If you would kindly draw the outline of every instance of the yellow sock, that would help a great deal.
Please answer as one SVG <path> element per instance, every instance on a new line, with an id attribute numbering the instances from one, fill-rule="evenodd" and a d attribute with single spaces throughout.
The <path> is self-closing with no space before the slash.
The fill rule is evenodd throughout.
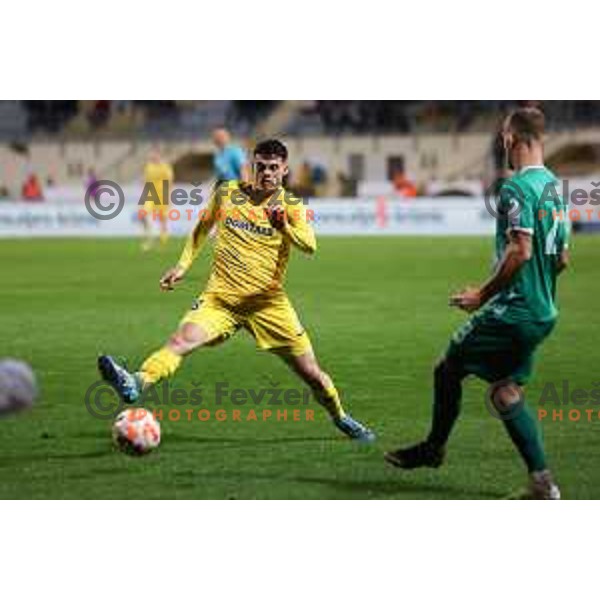
<path id="1" fill-rule="evenodd" d="M 335 419 L 339 419 L 345 417 L 345 412 L 342 406 L 339 394 L 336 388 L 333 386 L 326 388 L 323 392 L 316 394 L 317 402 L 326 409 L 330 416 Z"/>
<path id="2" fill-rule="evenodd" d="M 161 232 L 160 235 L 160 242 L 164 247 L 168 241 L 169 237 L 168 233 L 164 232 Z"/>
<path id="3" fill-rule="evenodd" d="M 169 377 L 175 372 L 182 362 L 182 357 L 176 354 L 167 347 L 163 347 L 148 357 L 144 362 L 139 372 L 144 387 L 157 383 L 160 380 Z"/>

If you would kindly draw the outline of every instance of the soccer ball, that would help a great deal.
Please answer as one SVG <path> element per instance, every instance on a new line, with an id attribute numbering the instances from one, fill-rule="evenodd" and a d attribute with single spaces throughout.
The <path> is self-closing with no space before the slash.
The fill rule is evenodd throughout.
<path id="1" fill-rule="evenodd" d="M 33 404 L 38 394 L 38 390 L 36 378 L 31 368 L 27 363 L 14 359 L 9 358 L 0 360 L 0 416 L 30 408 Z"/>
<path id="2" fill-rule="evenodd" d="M 160 443 L 161 436 L 160 425 L 151 412 L 143 408 L 128 408 L 119 414 L 114 421 L 112 429 L 113 439 L 119 449 L 130 454 L 139 455 L 145 454 L 157 447 Z"/>

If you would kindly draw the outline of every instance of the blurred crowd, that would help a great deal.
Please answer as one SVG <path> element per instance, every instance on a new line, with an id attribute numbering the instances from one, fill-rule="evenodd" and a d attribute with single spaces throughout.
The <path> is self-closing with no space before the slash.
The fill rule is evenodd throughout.
<path id="1" fill-rule="evenodd" d="M 82 101 L 64 100 L 60 101 L 19 101 L 20 108 L 26 113 L 26 133 L 57 134 L 75 123 L 71 133 L 102 131 L 117 134 L 134 133 L 150 136 L 168 132 L 174 136 L 190 137 L 190 122 L 201 129 L 204 122 L 212 115 L 236 135 L 246 135 L 272 114 L 284 101 L 270 100 L 227 101 L 113 100 Z M 334 135 L 343 134 L 365 134 L 486 131 L 497 115 L 505 112 L 519 101 L 425 100 L 393 101 L 361 100 L 316 100 L 305 102 L 296 119 L 284 126 L 281 133 Z M 549 130 L 600 125 L 600 101 L 552 101 L 544 104 Z M 210 131 L 217 123 L 208 123 L 205 133 Z M 0 137 L 4 131 L 0 122 Z"/>
<path id="2" fill-rule="evenodd" d="M 88 132 L 87 140 L 96 139 L 93 135 L 107 132 L 109 123 L 128 123 L 132 115 L 144 115 L 139 124 L 149 137 L 140 136 L 140 140 L 162 139 L 166 131 L 172 140 L 185 130 L 202 139 L 214 138 L 216 179 L 239 178 L 249 166 L 242 158 L 245 148 L 230 141 L 230 135 L 237 140 L 252 140 L 256 128 L 281 108 L 289 108 L 293 102 L 279 101 L 107 101 L 63 101 L 0 101 L 0 117 L 0 139 L 2 135 L 2 119 L 9 123 L 15 110 L 25 111 L 25 130 L 33 136 L 39 133 L 57 140 L 79 139 L 76 133 Z M 333 136 L 436 133 L 483 132 L 490 136 L 489 161 L 496 178 L 503 167 L 504 155 L 502 143 L 493 135 L 503 117 L 516 105 L 539 104 L 539 101 L 417 101 L 316 100 L 295 103 L 290 136 L 315 135 Z M 376 180 L 364 173 L 364 150 L 347 158 L 347 170 L 336 170 L 338 161 L 328 160 L 326 153 L 305 153 L 301 164 L 294 167 L 289 176 L 289 187 L 303 197 L 351 197 L 393 194 L 406 198 L 455 194 L 477 196 L 485 187 L 484 165 L 453 177 L 461 183 L 438 180 L 438 154 L 423 151 L 416 183 L 404 169 L 405 156 L 387 155 L 387 172 Z M 53 195 L 48 190 L 58 184 L 49 173 L 57 172 L 28 162 L 28 136 L 5 138 L 8 147 L 25 160 L 19 175 L 8 182 L 0 172 L 0 199 L 19 198 L 34 202 Z M 550 130 L 557 131 L 600 126 L 600 101 L 549 101 L 542 104 Z M 58 185 L 72 185 L 75 180 L 82 181 L 86 189 L 93 189 L 97 179 L 94 166 L 101 171 L 105 169 L 88 158 L 72 170 L 70 162 Z M 137 133 L 125 128 L 121 132 L 125 139 L 137 139 Z M 201 133 L 212 121 L 220 124 Z M 84 129 L 73 128 L 73 123 L 79 123 Z M 185 121 L 184 116 L 195 115 L 194 119 Z M 224 166 L 223 173 L 218 174 L 219 165 Z"/>
<path id="3" fill-rule="evenodd" d="M 316 116 L 320 123 L 324 132 L 328 134 L 370 134 L 432 132 L 458 132 L 486 130 L 498 115 L 506 113 L 509 109 L 523 101 L 475 101 L 471 100 L 399 101 L 329 100 L 327 101 L 316 101 L 304 109 L 304 117 Z M 551 101 L 544 106 L 550 129 L 559 129 L 583 126 L 600 125 L 600 101 Z"/>

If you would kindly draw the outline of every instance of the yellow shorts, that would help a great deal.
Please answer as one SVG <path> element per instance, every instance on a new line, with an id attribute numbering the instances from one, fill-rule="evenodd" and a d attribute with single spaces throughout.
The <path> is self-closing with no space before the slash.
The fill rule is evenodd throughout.
<path id="1" fill-rule="evenodd" d="M 226 340 L 242 327 L 249 331 L 255 339 L 259 349 L 269 350 L 286 349 L 295 357 L 312 350 L 311 342 L 286 294 L 282 291 L 277 293 L 240 301 L 230 300 L 213 293 L 206 293 L 200 296 L 182 320 L 180 324 L 193 323 L 200 326 L 209 336 L 209 344 L 215 344 Z"/>

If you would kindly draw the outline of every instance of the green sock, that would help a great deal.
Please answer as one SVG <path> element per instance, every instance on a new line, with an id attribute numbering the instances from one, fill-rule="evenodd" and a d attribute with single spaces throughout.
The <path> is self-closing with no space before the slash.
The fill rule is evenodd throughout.
<path id="1" fill-rule="evenodd" d="M 522 410 L 518 411 L 516 415 L 504 421 L 503 421 L 508 433 L 523 459 L 527 465 L 529 472 L 542 471 L 547 468 L 545 455 L 540 431 L 536 421 L 532 413 L 527 406 L 523 406 Z"/>
<path id="2" fill-rule="evenodd" d="M 462 394 L 462 387 L 461 378 L 447 366 L 445 362 L 436 366 L 434 373 L 434 398 L 432 422 L 431 429 L 427 440 L 435 446 L 441 448 L 445 446 L 455 423 L 460 413 Z"/>

